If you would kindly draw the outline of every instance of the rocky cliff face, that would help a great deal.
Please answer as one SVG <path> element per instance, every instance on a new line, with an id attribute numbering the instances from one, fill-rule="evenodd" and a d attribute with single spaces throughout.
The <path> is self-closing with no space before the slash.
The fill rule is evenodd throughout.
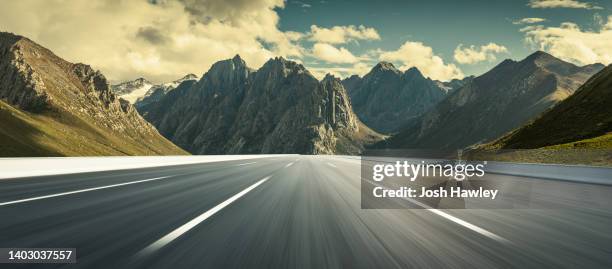
<path id="1" fill-rule="evenodd" d="M 184 83 L 164 97 L 158 102 L 141 108 L 140 112 L 167 137 L 190 152 L 200 154 L 296 153 L 311 154 L 354 153 L 359 151 L 364 141 L 377 139 L 379 136 L 360 124 L 353 112 L 347 94 L 339 80 L 330 76 L 320 82 L 301 65 L 281 58 L 271 59 L 258 70 L 251 70 L 240 57 L 236 56 L 232 59 L 221 61 L 213 65 L 200 81 L 191 85 Z"/>
<path id="2" fill-rule="evenodd" d="M 594 65 L 579 67 L 563 61 L 543 52 L 536 52 L 520 62 L 505 60 L 487 73 L 475 78 L 419 118 L 414 120 L 401 132 L 378 146 L 400 148 L 436 148 L 452 149 L 463 148 L 478 143 L 490 141 L 513 129 L 518 127 L 569 96 L 592 75 L 604 66 Z"/>
<path id="3" fill-rule="evenodd" d="M 439 86 L 436 82 L 423 76 L 418 69 L 414 68 L 402 72 L 395 68 L 392 63 L 382 62 L 375 66 L 372 70 L 361 79 L 355 76 L 347 78 L 343 82 L 350 95 L 354 110 L 362 121 L 376 131 L 387 133 L 395 132 L 411 119 L 420 115 L 444 98 L 448 90 Z"/>
<path id="4" fill-rule="evenodd" d="M 11 141 L 29 147 L 51 147 L 43 151 L 51 155 L 79 155 L 180 154 L 184 152 L 162 137 L 151 125 L 141 118 L 135 109 L 125 101 L 120 101 L 111 90 L 105 77 L 99 72 L 84 64 L 72 64 L 58 57 L 48 50 L 23 37 L 7 33 L 0 33 L 0 98 L 3 102 L 2 107 L 13 113 L 3 115 L 6 124 L 13 122 L 12 128 L 3 128 L 3 135 L 12 137 Z M 64 141 L 48 145 L 39 144 L 46 139 Z M 21 133 L 26 128 L 37 135 Z M 18 120 L 14 111 L 20 111 Z M 9 143 L 7 139 L 2 139 L 3 143 Z M 10 147 L 18 149 L 19 145 Z M 74 144 L 66 143 L 73 140 Z"/>

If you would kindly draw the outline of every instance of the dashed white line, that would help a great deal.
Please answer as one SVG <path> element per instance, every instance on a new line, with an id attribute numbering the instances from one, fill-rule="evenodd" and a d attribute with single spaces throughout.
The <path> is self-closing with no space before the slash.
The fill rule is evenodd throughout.
<path id="1" fill-rule="evenodd" d="M 327 166 L 328 165 L 332 167 L 337 168 L 337 166 L 331 163 L 327 162 Z"/>
<path id="2" fill-rule="evenodd" d="M 153 243 L 142 250 L 135 256 L 139 257 L 144 256 L 152 253 L 158 250 L 182 235 L 205 220 L 224 208 L 244 195 L 263 183 L 268 180 L 272 176 L 268 176 L 260 180 L 254 184 L 238 193 L 216 206 L 212 208 L 195 218 L 171 232 Z"/>
<path id="3" fill-rule="evenodd" d="M 442 217 L 454 222 L 471 230 L 485 236 L 500 242 L 507 243 L 511 242 L 510 241 L 489 231 L 472 224 L 461 219 L 444 212 L 438 209 L 434 209 L 430 208 L 428 210 Z"/>
<path id="4" fill-rule="evenodd" d="M 480 227 L 475 225 L 456 217 L 442 211 L 438 209 L 433 208 L 427 205 L 412 199 L 406 197 L 402 197 L 402 199 L 406 200 L 431 212 L 437 215 L 453 222 L 491 239 L 504 243 L 510 243 L 512 242 L 500 236 Z M 368 180 L 364 180 L 369 183 L 379 187 L 386 188 L 386 187 L 377 183 Z"/>
<path id="5" fill-rule="evenodd" d="M 0 203 L 0 206 L 15 204 L 44 199 L 73 194 L 86 192 L 116 187 L 128 185 L 140 183 L 152 181 L 168 178 L 173 176 L 166 176 L 162 177 L 159 177 L 148 179 L 129 182 L 110 185 L 98 187 L 84 189 L 72 191 L 53 194 L 35 197 L 24 199 L 5 202 Z"/>
<path id="6" fill-rule="evenodd" d="M 250 162 L 246 163 L 239 164 L 236 166 L 241 166 L 253 164 L 258 163 L 256 162 Z"/>
<path id="7" fill-rule="evenodd" d="M 284 167 L 287 168 L 293 165 L 295 163 L 293 162 L 292 162 L 288 164 Z"/>

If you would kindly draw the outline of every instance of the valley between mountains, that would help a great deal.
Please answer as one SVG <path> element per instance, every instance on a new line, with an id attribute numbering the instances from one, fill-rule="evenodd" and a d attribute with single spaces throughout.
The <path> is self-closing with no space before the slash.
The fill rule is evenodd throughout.
<path id="1" fill-rule="evenodd" d="M 239 55 L 216 63 L 201 75 L 187 74 L 167 83 L 155 84 L 142 78 L 111 85 L 104 76 L 87 65 L 70 63 L 27 38 L 9 33 L 0 33 L 0 156 L 81 156 L 219 154 L 260 154 L 275 153 L 360 155 L 365 149 L 531 149 L 549 147 L 611 148 L 612 114 L 612 66 L 597 64 L 578 66 L 539 51 L 519 61 L 506 59 L 484 74 L 446 82 L 431 80 L 414 67 L 403 71 L 388 62 L 379 62 L 363 77 L 355 75 L 343 79 L 328 75 L 319 80 L 301 64 L 280 57 L 272 58 L 259 69 L 252 69 Z"/>

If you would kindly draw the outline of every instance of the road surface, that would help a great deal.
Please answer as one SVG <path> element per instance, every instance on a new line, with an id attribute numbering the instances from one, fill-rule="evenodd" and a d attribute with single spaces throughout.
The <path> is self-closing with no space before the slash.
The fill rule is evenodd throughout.
<path id="1" fill-rule="evenodd" d="M 360 161 L 338 157 L 318 156 L 290 156 L 284 157 L 229 161 L 200 164 L 0 180 L 0 247 L 68 247 L 77 249 L 77 264 L 0 264 L 1 268 L 328 268 L 612 268 L 612 208 L 598 208 L 575 210 L 452 210 L 360 209 Z M 528 181 L 542 180 L 498 175 Z"/>

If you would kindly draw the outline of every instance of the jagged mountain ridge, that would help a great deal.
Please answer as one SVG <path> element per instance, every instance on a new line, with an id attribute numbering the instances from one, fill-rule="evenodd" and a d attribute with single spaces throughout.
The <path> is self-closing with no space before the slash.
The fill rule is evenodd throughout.
<path id="1" fill-rule="evenodd" d="M 556 58 L 539 50 L 521 61 L 505 60 L 486 73 L 474 79 L 453 93 L 422 116 L 408 123 L 402 131 L 393 137 L 377 145 L 377 147 L 410 148 L 455 149 L 464 148 L 474 144 L 485 143 L 499 137 L 505 133 L 522 125 L 570 95 L 592 75 L 603 68 L 603 65 L 591 65 L 579 67 Z"/>
<path id="2" fill-rule="evenodd" d="M 111 85 L 111 90 L 119 97 L 128 101 L 133 104 L 140 98 L 145 95 L 154 84 L 150 82 L 144 78 L 140 78 L 130 81 L 123 82 L 115 85 Z"/>
<path id="3" fill-rule="evenodd" d="M 121 82 L 117 84 L 111 85 L 111 89 L 117 96 L 130 102 L 131 103 L 136 105 L 144 99 L 153 95 L 152 99 L 159 98 L 159 95 L 163 95 L 175 88 L 181 83 L 186 80 L 196 80 L 199 78 L 194 74 L 187 74 L 181 78 L 171 82 L 155 84 L 142 77 L 134 80 Z"/>
<path id="4" fill-rule="evenodd" d="M 473 76 L 469 76 L 462 78 L 464 79 L 453 79 L 449 81 L 443 81 L 435 80 L 435 82 L 438 86 L 439 87 L 445 90 L 448 94 L 464 86 L 470 82 L 476 77 L 472 75 Z"/>
<path id="5" fill-rule="evenodd" d="M 351 76 L 342 82 L 348 90 L 355 112 L 364 123 L 376 131 L 384 133 L 392 133 L 398 130 L 411 119 L 419 116 L 444 98 L 451 88 L 450 84 L 441 87 L 440 83 L 424 77 L 418 69 L 413 67 L 403 72 L 397 69 L 393 64 L 386 62 L 380 62 L 367 74 L 362 78 Z"/>
<path id="6" fill-rule="evenodd" d="M 180 146 L 193 153 L 200 154 L 298 153 L 309 154 L 353 153 L 359 152 L 365 140 L 380 138 L 376 134 L 360 123 L 352 110 L 348 96 L 339 79 L 328 76 L 320 82 L 300 64 L 278 57 L 270 60 L 257 70 L 250 69 L 238 55 L 234 58 L 215 63 L 205 75 L 196 83 L 184 83 L 157 102 L 138 108 L 143 116 L 157 127 L 161 133 Z"/>
<path id="7" fill-rule="evenodd" d="M 99 72 L 84 64 L 75 64 L 65 61 L 47 49 L 24 37 L 8 33 L 0 33 L 0 126 L 0 156 L 69 156 L 92 155 L 143 155 L 182 154 L 186 153 L 161 136 L 154 127 L 144 120 L 128 102 L 117 98 L 110 88 L 105 77 Z"/>
<path id="8" fill-rule="evenodd" d="M 134 104 L 136 107 L 140 107 L 158 101 L 164 96 L 176 88 L 185 81 L 198 81 L 198 76 L 194 74 L 189 74 L 181 78 L 172 82 L 155 85 L 149 88 L 149 90 L 142 96 L 138 98 Z"/>

